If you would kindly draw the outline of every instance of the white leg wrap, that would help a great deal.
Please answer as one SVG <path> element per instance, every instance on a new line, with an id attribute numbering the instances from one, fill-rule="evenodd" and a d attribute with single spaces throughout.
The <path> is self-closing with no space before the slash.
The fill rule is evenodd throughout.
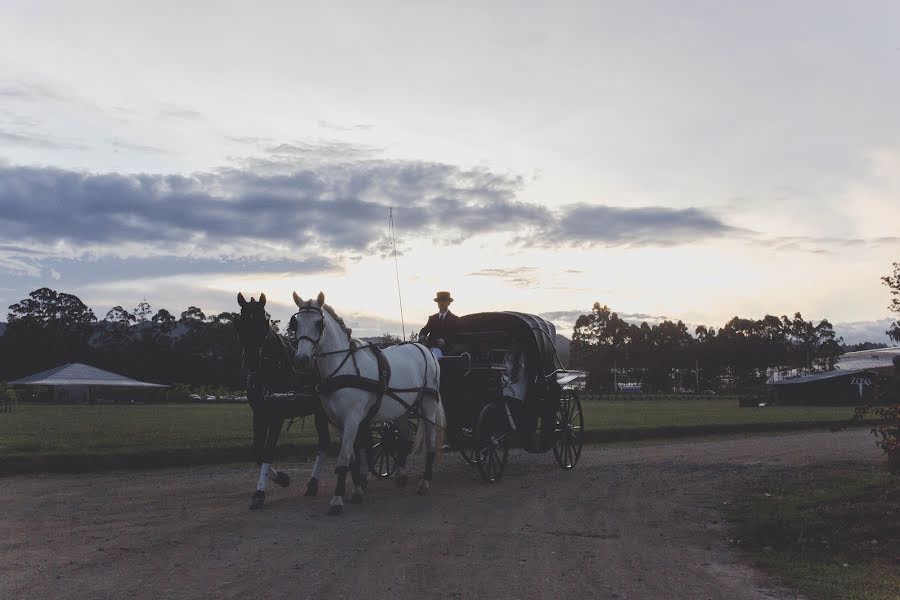
<path id="1" fill-rule="evenodd" d="M 363 491 L 362 487 L 354 484 L 353 487 L 352 494 L 355 496 L 361 496 L 363 495 Z"/>
<path id="2" fill-rule="evenodd" d="M 311 475 L 311 479 L 320 479 L 320 473 L 322 465 L 324 461 L 325 451 L 320 450 L 317 454 L 314 463 Z"/>
<path id="3" fill-rule="evenodd" d="M 263 463 L 260 470 L 260 476 L 257 487 L 257 491 L 265 491 L 270 468 L 271 465 L 268 463 Z"/>
<path id="4" fill-rule="evenodd" d="M 343 498 L 340 496 L 334 496 L 330 502 L 330 506 L 343 506 Z"/>

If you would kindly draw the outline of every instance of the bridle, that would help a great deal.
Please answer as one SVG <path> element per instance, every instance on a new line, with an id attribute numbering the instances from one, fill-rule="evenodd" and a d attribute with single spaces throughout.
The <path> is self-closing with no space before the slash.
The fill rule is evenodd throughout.
<path id="1" fill-rule="evenodd" d="M 344 366 L 351 358 L 356 376 L 360 378 L 361 372 L 356 357 L 357 350 L 365 349 L 376 346 L 373 344 L 355 345 L 349 333 L 347 333 L 348 348 L 325 352 L 320 352 L 319 343 L 324 335 L 325 323 L 325 317 L 323 309 L 317 306 L 310 305 L 302 307 L 290 318 L 296 332 L 297 316 L 302 313 L 316 313 L 319 317 L 316 327 L 318 331 L 318 337 L 314 338 L 306 335 L 294 336 L 297 343 L 304 340 L 311 342 L 313 346 L 313 351 L 311 355 L 312 365 L 312 370 L 316 370 L 318 357 L 347 354 L 336 368 L 326 377 L 321 380 L 325 382 L 330 381 Z"/>
<path id="2" fill-rule="evenodd" d="M 297 321 L 296 316 L 302 313 L 316 313 L 319 317 L 316 327 L 318 331 L 318 337 L 314 338 L 304 335 L 295 338 L 298 343 L 304 340 L 310 341 L 313 345 L 313 352 L 312 356 L 313 360 L 320 355 L 318 349 L 318 345 L 324 334 L 324 329 L 325 319 L 323 309 L 313 306 L 307 306 L 299 309 L 295 315 L 291 317 L 292 325 L 296 328 Z"/>

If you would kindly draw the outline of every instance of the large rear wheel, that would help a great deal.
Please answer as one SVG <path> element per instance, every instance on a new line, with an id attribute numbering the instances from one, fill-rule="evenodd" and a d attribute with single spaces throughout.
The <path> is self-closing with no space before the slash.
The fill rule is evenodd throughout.
<path id="1" fill-rule="evenodd" d="M 484 407 L 479 415 L 474 438 L 474 460 L 483 479 L 487 482 L 492 483 L 498 481 L 502 476 L 507 463 L 510 438 L 510 430 L 503 403 L 491 403 Z"/>
<path id="2" fill-rule="evenodd" d="M 555 436 L 553 450 L 556 460 L 560 467 L 567 470 L 572 468 L 577 464 L 582 450 L 584 434 L 584 422 L 581 402 L 575 394 L 569 397 L 561 397 L 559 406 L 557 410 Z"/>

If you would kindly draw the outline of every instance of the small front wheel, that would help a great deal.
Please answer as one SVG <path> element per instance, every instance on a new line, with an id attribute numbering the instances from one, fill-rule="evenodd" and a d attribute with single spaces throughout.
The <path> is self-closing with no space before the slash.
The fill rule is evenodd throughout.
<path id="1" fill-rule="evenodd" d="M 491 403 L 483 408 L 478 419 L 474 439 L 474 459 L 482 477 L 487 483 L 493 483 L 499 480 L 502 476 L 507 463 L 510 439 L 510 429 L 507 420 L 507 416 L 502 403 Z"/>

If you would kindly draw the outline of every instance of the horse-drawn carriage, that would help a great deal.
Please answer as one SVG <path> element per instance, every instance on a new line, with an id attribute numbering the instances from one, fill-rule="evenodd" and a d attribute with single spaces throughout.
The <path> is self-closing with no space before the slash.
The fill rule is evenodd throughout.
<path id="1" fill-rule="evenodd" d="M 448 436 L 468 463 L 476 467 L 485 481 L 494 482 L 501 478 L 506 467 L 509 449 L 515 442 L 529 453 L 545 453 L 552 449 L 557 462 L 564 469 L 572 469 L 579 460 L 583 442 L 583 415 L 580 400 L 569 386 L 583 374 L 563 368 L 555 348 L 556 331 L 553 324 L 533 315 L 516 312 L 485 312 L 460 317 L 457 332 L 441 361 L 441 394 L 448 422 Z"/>
<path id="2" fill-rule="evenodd" d="M 383 349 L 351 338 L 351 331 L 324 300 L 324 294 L 306 302 L 294 293 L 298 311 L 290 321 L 291 340 L 273 332 L 264 310 L 265 296 L 247 303 L 240 294 L 241 316 L 236 322 L 248 373 L 248 397 L 254 400 L 254 443 L 262 469 L 251 508 L 263 506 L 266 481 L 271 475 L 279 485 L 287 485 L 289 477 L 271 468 L 279 432 L 286 418 L 314 414 L 320 447 L 306 493 L 317 494 L 320 464 L 329 443 L 328 420 L 341 430 L 341 448 L 335 469 L 338 479 L 329 512 L 341 513 L 347 472 L 352 472 L 354 487 L 351 502 L 361 502 L 366 482 L 358 466 L 367 465 L 376 476 L 387 477 L 397 470 L 399 486 L 406 484 L 406 458 L 411 449 L 411 434 L 419 427 L 426 452 L 425 471 L 416 493 L 428 494 L 439 429 L 446 427 L 448 439 L 457 444 L 464 458 L 490 483 L 502 478 L 511 445 L 516 442 L 529 453 L 545 453 L 552 449 L 561 468 L 570 469 L 578 463 L 583 443 L 583 417 L 579 398 L 564 388 L 581 374 L 564 369 L 555 350 L 555 326 L 537 316 L 514 312 L 478 313 L 462 317 L 440 363 L 422 344 L 401 344 Z M 290 387 L 299 381 L 306 381 L 299 391 L 276 394 L 276 387 Z"/>
<path id="3" fill-rule="evenodd" d="M 530 453 L 543 453 L 552 450 L 560 468 L 571 469 L 578 462 L 583 444 L 583 415 L 580 400 L 570 388 L 584 374 L 563 368 L 555 348 L 555 326 L 535 315 L 515 312 L 487 312 L 460 317 L 458 332 L 445 349 L 446 353 L 441 359 L 441 397 L 447 417 L 447 436 L 468 464 L 475 466 L 485 481 L 493 482 L 501 478 L 506 466 L 510 447 L 517 444 Z M 373 444 L 368 455 L 370 471 L 377 477 L 391 476 L 399 455 L 406 450 L 404 440 L 393 423 L 376 423 L 373 428 Z"/>

